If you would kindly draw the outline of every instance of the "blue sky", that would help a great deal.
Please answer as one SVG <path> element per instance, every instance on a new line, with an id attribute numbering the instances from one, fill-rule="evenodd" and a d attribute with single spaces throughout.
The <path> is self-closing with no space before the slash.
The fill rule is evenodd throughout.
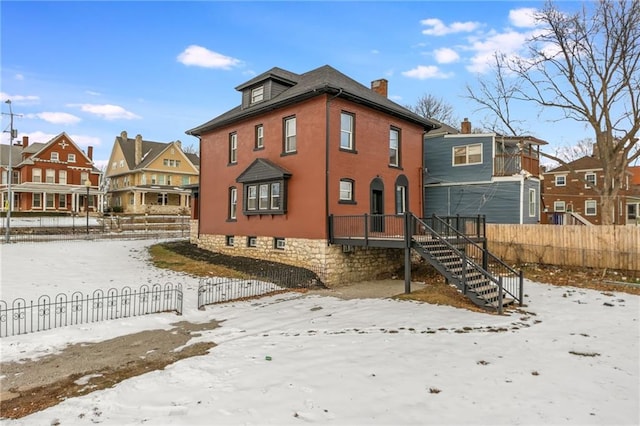
<path id="1" fill-rule="evenodd" d="M 162 142 L 181 140 L 184 145 L 197 145 L 197 140 L 184 132 L 240 104 L 240 94 L 233 88 L 274 66 L 300 73 L 328 64 L 368 87 L 372 80 L 385 77 L 389 82 L 389 97 L 401 105 L 412 105 L 424 94 L 432 94 L 452 105 L 459 120 L 467 117 L 475 124 L 480 124 L 487 114 L 477 111 L 477 105 L 464 98 L 466 84 L 474 85 L 487 69 L 487 62 L 496 49 L 516 54 L 532 28 L 531 11 L 544 6 L 542 1 L 518 1 L 324 2 L 120 2 L 23 2 L 1 1 L 1 100 L 11 99 L 18 136 L 29 135 L 32 142 L 44 142 L 64 131 L 81 147 L 94 146 L 94 159 L 99 166 L 107 162 L 115 138 L 125 129 L 131 137 L 140 133 L 144 139 Z M 549 122 L 534 109 L 517 111 L 529 132 L 550 142 L 549 152 L 559 145 L 570 145 L 591 135 L 586 128 L 572 122 Z M 578 2 L 561 2 L 560 9 L 580 7 Z M 2 115 L 2 130 L 8 130 L 9 117 Z M 8 143 L 8 134 L 4 132 L 1 143 Z M 2 103 L 2 113 L 8 113 L 8 105 Z"/>

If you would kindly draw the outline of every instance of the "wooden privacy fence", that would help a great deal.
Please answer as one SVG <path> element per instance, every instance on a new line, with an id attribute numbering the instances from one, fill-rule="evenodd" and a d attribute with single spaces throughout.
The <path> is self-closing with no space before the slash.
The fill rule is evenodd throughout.
<path id="1" fill-rule="evenodd" d="M 510 262 L 527 263 L 536 263 L 567 266 L 578 266 L 640 271 L 640 226 L 630 225 L 589 226 L 575 225 L 560 226 L 556 225 L 533 225 L 487 224 L 486 229 L 489 250 L 497 256 Z"/>

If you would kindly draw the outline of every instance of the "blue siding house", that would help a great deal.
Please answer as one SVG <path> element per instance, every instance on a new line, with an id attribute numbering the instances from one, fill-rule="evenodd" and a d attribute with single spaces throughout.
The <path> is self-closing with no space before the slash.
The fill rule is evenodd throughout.
<path id="1" fill-rule="evenodd" d="M 494 133 L 471 133 L 471 122 L 465 119 L 459 132 L 447 125 L 426 134 L 424 144 L 424 215 L 429 216 L 433 214 L 444 216 L 460 215 L 465 216 L 485 215 L 487 223 L 499 223 L 528 224 L 539 223 L 541 195 L 540 191 L 539 148 L 547 142 L 530 136 L 515 137 L 498 135 Z"/>

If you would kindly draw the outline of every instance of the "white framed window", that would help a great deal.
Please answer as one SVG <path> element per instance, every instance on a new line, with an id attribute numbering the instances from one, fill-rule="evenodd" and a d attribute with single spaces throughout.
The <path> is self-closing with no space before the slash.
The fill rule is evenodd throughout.
<path id="1" fill-rule="evenodd" d="M 161 185 L 165 185 L 165 181 L 166 177 L 164 174 L 160 174 L 159 176 L 158 174 L 158 184 Z"/>
<path id="2" fill-rule="evenodd" d="M 597 201 L 595 200 L 586 200 L 585 203 L 585 215 L 588 216 L 593 216 L 597 215 Z"/>
<path id="3" fill-rule="evenodd" d="M 227 235 L 225 238 L 225 245 L 228 246 L 233 247 L 235 242 L 234 236 L 230 235 Z"/>
<path id="4" fill-rule="evenodd" d="M 55 198 L 54 194 L 46 194 L 45 202 L 46 208 L 54 208 Z"/>
<path id="5" fill-rule="evenodd" d="M 284 119 L 284 153 L 291 153 L 296 152 L 297 148 L 296 131 L 296 116 L 290 117 Z"/>
<path id="6" fill-rule="evenodd" d="M 350 179 L 340 179 L 339 196 L 339 201 L 345 201 L 349 202 L 354 201 L 353 193 L 353 189 L 354 181 Z"/>
<path id="7" fill-rule="evenodd" d="M 157 179 L 157 175 L 156 174 L 152 174 L 151 177 L 151 185 L 156 185 L 158 181 Z"/>
<path id="8" fill-rule="evenodd" d="M 404 214 L 406 211 L 406 187 L 402 185 L 397 185 L 396 188 L 396 214 Z"/>
<path id="9" fill-rule="evenodd" d="M 189 185 L 190 183 L 190 177 L 186 175 L 183 175 L 181 179 L 182 185 Z"/>
<path id="10" fill-rule="evenodd" d="M 42 208 L 42 197 L 41 199 L 42 194 L 38 193 L 33 193 L 32 196 L 32 207 L 35 208 Z"/>
<path id="11" fill-rule="evenodd" d="M 89 175 L 88 172 L 81 172 L 81 180 L 80 185 L 84 185 L 87 180 L 89 179 Z"/>
<path id="12" fill-rule="evenodd" d="M 39 168 L 33 168 L 32 171 L 32 182 L 37 183 L 41 183 L 42 181 L 42 170 Z"/>
<path id="13" fill-rule="evenodd" d="M 119 165 L 120 168 L 123 168 L 124 166 L 124 160 L 122 160 L 124 159 L 120 160 Z"/>
<path id="14" fill-rule="evenodd" d="M 251 104 L 252 104 L 263 101 L 264 99 L 264 86 L 258 86 L 260 87 L 256 87 L 251 90 Z"/>
<path id="15" fill-rule="evenodd" d="M 237 218 L 237 188 L 232 186 L 229 190 L 229 219 L 233 220 Z"/>
<path id="16" fill-rule="evenodd" d="M 597 179 L 596 175 L 597 174 L 592 172 L 588 172 L 586 173 L 585 174 L 585 179 L 587 183 L 586 185 L 585 183 L 585 188 L 592 188 L 596 186 Z"/>
<path id="17" fill-rule="evenodd" d="M 529 191 L 529 217 L 534 217 L 536 216 L 537 208 L 537 203 L 536 190 L 530 188 Z"/>
<path id="18" fill-rule="evenodd" d="M 55 183 L 55 170 L 53 169 L 47 169 L 45 179 L 46 179 L 46 183 Z"/>
<path id="19" fill-rule="evenodd" d="M 68 154 L 67 158 L 67 162 L 71 163 L 75 163 L 76 162 L 76 158 L 75 154 Z"/>
<path id="20" fill-rule="evenodd" d="M 143 172 L 140 177 L 140 183 L 141 185 L 145 185 L 147 181 L 146 176 L 145 172 L 144 174 Z"/>
<path id="21" fill-rule="evenodd" d="M 400 167 L 400 131 L 391 127 L 389 135 L 389 165 L 391 166 Z"/>
<path id="22" fill-rule="evenodd" d="M 260 149 L 264 148 L 264 129 L 263 125 L 257 125 L 255 128 L 255 144 L 254 148 L 256 149 Z"/>
<path id="23" fill-rule="evenodd" d="M 59 161 L 59 153 L 54 151 L 52 152 L 51 153 L 50 160 L 53 161 Z"/>
<path id="24" fill-rule="evenodd" d="M 248 236 L 247 239 L 247 247 L 257 247 L 257 237 L 253 236 Z"/>
<path id="25" fill-rule="evenodd" d="M 64 194 L 59 194 L 58 199 L 58 205 L 60 209 L 66 209 L 67 202 L 66 197 L 68 197 Z"/>
<path id="26" fill-rule="evenodd" d="M 237 133 L 233 133 L 229 134 L 229 163 L 232 164 L 236 164 L 237 162 L 237 156 L 238 144 Z"/>
<path id="27" fill-rule="evenodd" d="M 284 250 L 286 246 L 286 242 L 285 238 L 275 237 L 273 241 L 274 247 L 274 249 L 283 250 Z"/>
<path id="28" fill-rule="evenodd" d="M 566 175 L 556 175 L 555 178 L 555 186 L 566 186 Z"/>
<path id="29" fill-rule="evenodd" d="M 345 112 L 341 112 L 341 127 L 340 144 L 340 148 L 346 150 L 354 150 L 354 123 L 355 117 L 353 114 Z"/>
<path id="30" fill-rule="evenodd" d="M 482 155 L 482 144 L 471 144 L 473 145 L 457 146 L 453 147 L 453 166 L 460 166 L 467 165 L 482 164 L 483 160 Z"/>
<path id="31" fill-rule="evenodd" d="M 166 205 L 168 201 L 168 194 L 164 193 L 158 193 L 157 196 L 157 203 L 160 205 Z"/>
<path id="32" fill-rule="evenodd" d="M 554 212 L 565 212 L 566 210 L 566 202 L 564 201 L 554 201 L 554 205 L 553 206 Z"/>
<path id="33" fill-rule="evenodd" d="M 257 208 L 257 187 L 256 185 L 252 185 L 247 187 L 247 210 L 256 210 Z"/>
<path id="34" fill-rule="evenodd" d="M 259 209 L 262 210 L 267 210 L 269 207 L 269 185 L 267 184 L 261 184 L 259 187 Z"/>
<path id="35" fill-rule="evenodd" d="M 58 183 L 65 185 L 67 184 L 67 171 L 65 170 L 59 170 L 58 173 Z"/>
<path id="36" fill-rule="evenodd" d="M 279 210 L 281 205 L 280 200 L 280 182 L 276 182 L 271 184 L 270 203 L 270 209 L 273 210 Z"/>
<path id="37" fill-rule="evenodd" d="M 117 167 L 117 162 L 112 162 L 112 166 L 111 167 L 112 169 L 116 169 Z"/>

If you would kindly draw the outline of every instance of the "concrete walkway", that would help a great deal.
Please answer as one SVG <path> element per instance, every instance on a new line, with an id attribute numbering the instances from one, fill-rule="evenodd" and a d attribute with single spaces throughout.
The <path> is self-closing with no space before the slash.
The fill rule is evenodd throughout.
<path id="1" fill-rule="evenodd" d="M 309 291 L 308 294 L 314 294 L 326 296 L 331 296 L 344 299 L 369 298 L 389 298 L 404 293 L 405 280 L 397 280 L 387 279 L 389 280 L 365 281 L 345 284 L 333 287 L 329 289 L 314 289 Z M 411 292 L 424 288 L 425 284 L 421 282 L 411 282 Z"/>

